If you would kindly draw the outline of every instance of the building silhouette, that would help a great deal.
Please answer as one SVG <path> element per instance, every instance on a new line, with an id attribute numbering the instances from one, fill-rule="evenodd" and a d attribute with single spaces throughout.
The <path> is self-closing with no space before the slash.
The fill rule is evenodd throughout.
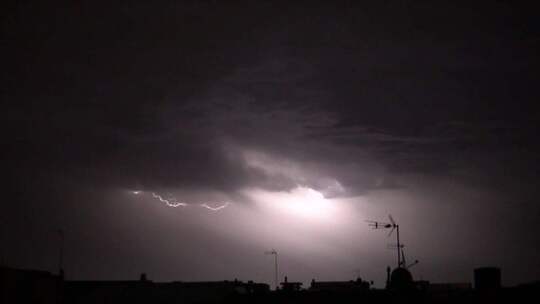
<path id="1" fill-rule="evenodd" d="M 501 287 L 501 270 L 496 267 L 483 267 L 481 268 L 476 268 L 474 271 L 474 285 L 475 289 L 479 290 L 483 290 L 498 289 Z"/>
<path id="2" fill-rule="evenodd" d="M 289 283 L 287 275 L 284 277 L 284 281 L 280 283 L 281 288 L 279 289 L 283 292 L 293 292 L 300 291 L 303 284 L 302 282 L 290 282 Z"/>
<path id="3" fill-rule="evenodd" d="M 311 282 L 309 290 L 312 291 L 335 292 L 350 292 L 365 291 L 370 289 L 370 282 L 364 281 L 360 278 L 355 279 L 357 280 L 343 281 L 316 281 L 314 278 Z"/>
<path id="4" fill-rule="evenodd" d="M 61 302 L 64 294 L 63 287 L 63 280 L 62 276 L 52 274 L 46 271 L 30 270 L 18 269 L 0 266 L 0 303 L 20 303 L 55 304 Z"/>
<path id="5" fill-rule="evenodd" d="M 491 267 L 474 269 L 474 289 L 471 283 L 464 282 L 456 283 L 432 283 L 425 280 L 413 281 L 410 272 L 402 272 L 399 267 L 389 274 L 388 288 L 380 289 L 372 288 L 372 282 L 360 279 L 345 281 L 320 281 L 313 279 L 308 289 L 302 289 L 302 282 L 290 282 L 286 276 L 280 284 L 281 288 L 273 292 L 268 284 L 236 280 L 196 282 L 153 282 L 144 272 L 135 280 L 105 281 L 67 281 L 60 275 L 55 275 L 45 271 L 28 270 L 0 267 L 0 303 L 77 304 L 117 303 L 181 303 L 185 304 L 198 303 L 322 303 L 376 303 L 380 304 L 401 302 L 420 303 L 487 303 L 534 302 L 539 299 L 540 281 L 533 282 L 512 287 L 501 287 L 501 269 Z"/>

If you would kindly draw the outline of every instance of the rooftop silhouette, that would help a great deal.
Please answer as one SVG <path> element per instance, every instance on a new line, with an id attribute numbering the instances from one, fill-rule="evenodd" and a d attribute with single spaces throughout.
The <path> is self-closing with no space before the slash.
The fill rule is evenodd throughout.
<path id="1" fill-rule="evenodd" d="M 0 267 L 0 300 L 4 303 L 72 303 L 76 304 L 113 303 L 282 303 L 350 303 L 356 302 L 373 303 L 395 303 L 404 301 L 410 303 L 507 303 L 511 301 L 524 301 L 539 298 L 540 281 L 511 287 L 500 286 L 501 270 L 494 267 L 482 267 L 474 270 L 474 287 L 469 283 L 432 283 L 424 280 L 414 281 L 409 271 L 404 268 L 393 269 L 388 288 L 383 289 L 372 288 L 372 283 L 361 279 L 346 281 L 320 281 L 313 279 L 309 287 L 303 288 L 302 283 L 290 281 L 285 277 L 278 290 L 272 291 L 267 283 L 245 282 L 237 280 L 188 282 L 177 281 L 169 282 L 154 282 L 143 273 L 138 280 L 108 281 L 79 281 L 64 280 L 63 276 L 43 271 L 17 269 L 6 267 Z"/>

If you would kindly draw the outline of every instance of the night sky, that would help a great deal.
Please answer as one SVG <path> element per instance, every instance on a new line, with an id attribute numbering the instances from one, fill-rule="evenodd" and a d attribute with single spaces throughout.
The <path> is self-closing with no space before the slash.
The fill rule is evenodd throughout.
<path id="1" fill-rule="evenodd" d="M 475 266 L 500 266 L 506 286 L 540 279 L 540 237 L 536 231 L 540 218 L 539 136 L 540 24 L 535 9 L 507 1 L 477 2 L 464 7 L 448 1 L 309 2 L 295 5 L 265 1 L 120 2 L 101 5 L 70 0 L 55 8 L 51 2 L 15 1 L 2 5 L 1 74 L 2 190 L 0 208 L 0 257 L 3 265 L 57 272 L 61 229 L 65 234 L 64 266 L 67 279 L 137 279 L 141 271 L 156 281 L 184 281 L 237 279 L 273 283 L 273 258 L 263 252 L 274 248 L 279 254 L 280 277 L 288 274 L 289 280 L 350 280 L 358 276 L 384 286 L 386 265 L 395 266 L 395 252 L 386 248 L 396 240 L 384 231 L 372 231 L 364 220 L 386 220 L 389 213 L 398 221 L 407 258 L 421 260 L 412 270 L 414 278 L 440 282 L 470 282 Z"/>

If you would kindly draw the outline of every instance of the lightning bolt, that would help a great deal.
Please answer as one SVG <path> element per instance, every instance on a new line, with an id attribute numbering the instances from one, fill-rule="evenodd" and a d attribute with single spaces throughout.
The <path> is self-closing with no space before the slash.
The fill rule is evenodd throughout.
<path id="1" fill-rule="evenodd" d="M 227 207 L 227 206 L 231 203 L 227 202 L 225 204 L 215 207 L 209 206 L 208 204 L 204 203 L 205 204 L 200 204 L 201 207 L 214 211 L 218 211 Z"/>
<path id="2" fill-rule="evenodd" d="M 177 207 L 187 207 L 195 205 L 181 202 L 176 199 L 176 198 L 172 196 L 168 198 L 165 198 L 159 194 L 151 191 L 152 197 L 166 204 L 167 206 L 176 208 Z M 215 207 L 216 203 L 208 204 L 207 203 L 199 204 L 198 205 L 203 208 L 213 211 L 217 211 L 221 210 L 225 208 L 231 204 L 230 202 L 226 202 Z M 144 191 L 140 190 L 133 190 L 129 192 L 134 195 L 142 195 Z"/>
<path id="3" fill-rule="evenodd" d="M 152 191 L 152 196 L 162 202 L 166 203 L 167 206 L 172 207 L 179 207 L 181 206 L 184 207 L 188 205 L 186 203 L 178 202 L 175 198 L 169 199 L 165 199 L 159 195 L 153 192 Z"/>

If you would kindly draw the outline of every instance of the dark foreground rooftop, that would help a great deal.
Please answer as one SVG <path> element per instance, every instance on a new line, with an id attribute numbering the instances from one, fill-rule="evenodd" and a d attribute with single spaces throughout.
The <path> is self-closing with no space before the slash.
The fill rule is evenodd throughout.
<path id="1" fill-rule="evenodd" d="M 267 284 L 234 280 L 230 281 L 186 282 L 153 282 L 144 275 L 138 280 L 116 281 L 65 281 L 62 276 L 43 271 L 27 270 L 0 267 L 0 303 L 52 303 L 56 304 L 133 303 L 375 303 L 380 304 L 391 303 L 534 303 L 539 299 L 540 281 L 508 288 L 499 287 L 474 289 L 470 283 L 445 283 L 431 284 L 427 281 L 416 281 L 414 287 L 406 290 L 378 289 L 370 288 L 370 283 L 359 279 L 348 281 L 312 281 L 311 285 L 304 290 L 295 282 L 285 281 L 280 285 L 284 287 L 272 292 Z"/>

